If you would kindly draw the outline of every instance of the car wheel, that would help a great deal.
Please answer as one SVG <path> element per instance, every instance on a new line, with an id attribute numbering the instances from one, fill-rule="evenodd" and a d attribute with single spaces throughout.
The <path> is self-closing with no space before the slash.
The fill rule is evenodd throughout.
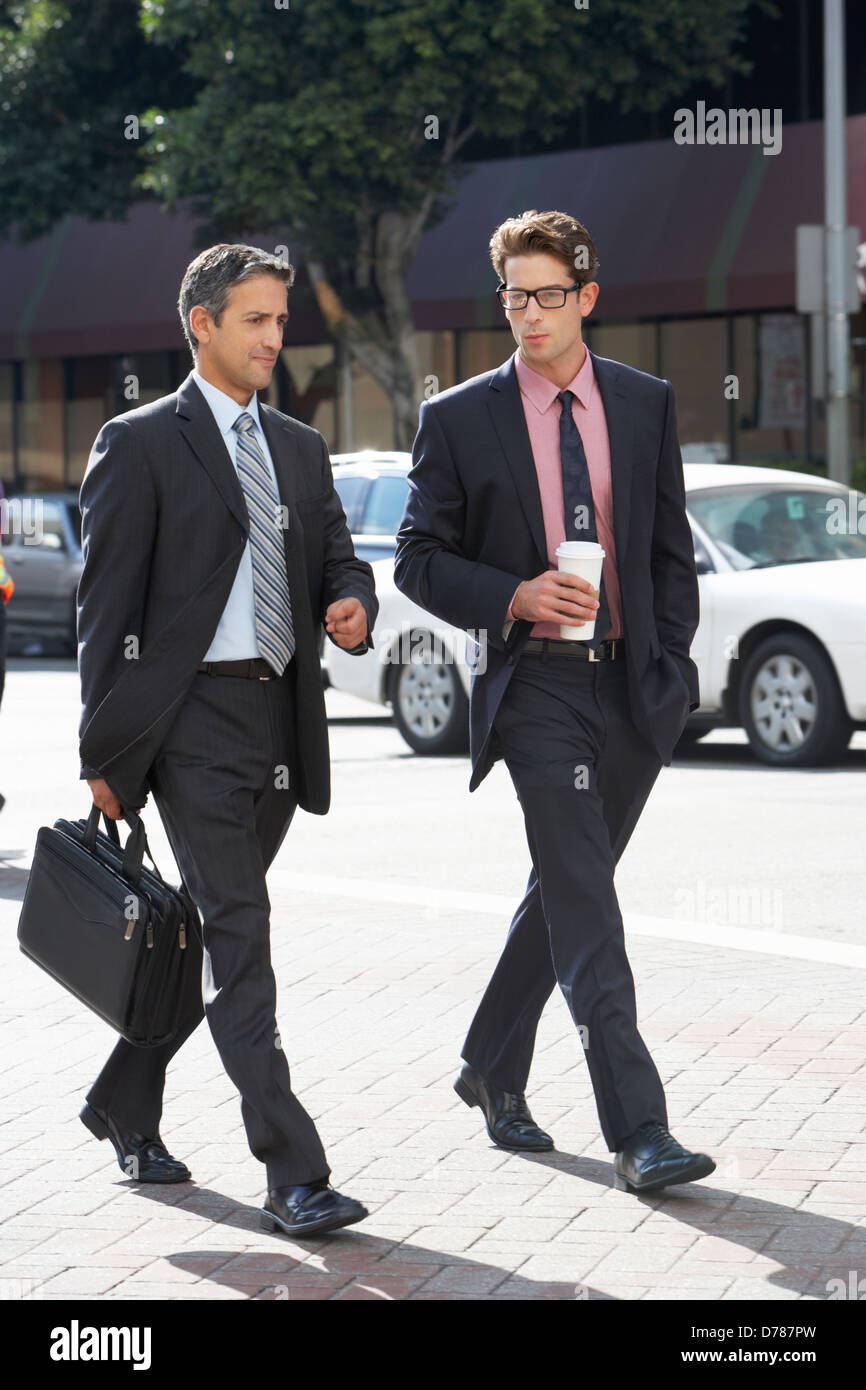
<path id="1" fill-rule="evenodd" d="M 469 704 L 456 665 L 452 662 L 438 660 L 429 640 L 421 642 L 418 633 L 411 633 L 409 660 L 394 666 L 390 680 L 389 697 L 398 729 L 406 742 L 415 752 L 425 755 L 440 755 L 467 752 L 469 745 Z"/>
<path id="2" fill-rule="evenodd" d="M 830 762 L 845 750 L 854 727 L 847 715 L 833 668 L 827 658 L 811 639 L 792 632 L 774 634 L 759 644 L 746 661 L 739 695 L 741 719 L 753 751 L 760 760 L 774 766 L 813 766 Z"/>

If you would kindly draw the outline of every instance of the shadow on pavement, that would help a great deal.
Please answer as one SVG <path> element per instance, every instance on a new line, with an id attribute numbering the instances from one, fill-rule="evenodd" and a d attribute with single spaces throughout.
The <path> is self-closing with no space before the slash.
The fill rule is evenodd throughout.
<path id="1" fill-rule="evenodd" d="M 23 859 L 27 857 L 23 850 L 5 850 L 0 847 L 0 899 L 23 901 L 24 894 L 29 876 L 30 871 L 29 867 L 20 869 L 9 861 L 16 859 Z"/>
<path id="2" fill-rule="evenodd" d="M 163 1254 L 172 1265 L 214 1283 L 231 1287 L 254 1299 L 412 1299 L 619 1300 L 587 1283 L 529 1279 L 466 1253 L 449 1253 L 424 1245 L 366 1234 L 362 1225 L 303 1241 L 282 1235 L 269 1236 L 274 1251 L 242 1253 L 216 1249 L 188 1249 Z M 779 1203 L 728 1191 L 704 1181 L 640 1197 L 623 1193 L 622 1201 L 661 1211 L 703 1237 L 715 1238 L 720 1244 L 705 1260 L 706 1273 L 718 1278 L 721 1265 L 737 1263 L 731 1278 L 750 1277 L 780 1289 L 826 1301 L 830 1279 L 846 1281 L 866 1260 L 866 1232 L 851 1221 L 792 1209 Z M 128 1184 L 138 1198 L 197 1212 L 214 1223 L 259 1233 L 259 1208 L 240 1204 L 220 1193 L 188 1183 L 169 1191 L 140 1188 Z M 611 1187 L 611 1163 L 561 1152 L 528 1156 L 524 1159 L 583 1180 Z M 757 1267 L 750 1276 L 744 1268 L 757 1252 L 783 1266 L 772 1272 Z M 652 1287 L 657 1276 L 643 1270 L 623 1271 L 624 1282 Z M 568 1243 L 552 1246 L 539 1240 L 537 1255 L 555 1251 L 563 1260 L 568 1258 Z M 447 1213 L 438 1219 L 419 1214 L 419 1225 L 447 1219 Z M 577 1186 L 571 1218 L 582 1210 Z M 674 1250 L 660 1235 L 660 1255 Z M 743 1253 L 740 1263 L 732 1253 L 738 1246 Z M 519 1215 L 519 1206 L 502 1217 Z M 621 1231 L 620 1249 L 629 1237 Z M 587 1228 L 587 1237 L 600 1234 Z"/>

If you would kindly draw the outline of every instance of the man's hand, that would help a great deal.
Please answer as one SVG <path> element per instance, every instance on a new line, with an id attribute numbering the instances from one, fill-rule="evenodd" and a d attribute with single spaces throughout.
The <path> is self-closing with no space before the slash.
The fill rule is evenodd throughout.
<path id="1" fill-rule="evenodd" d="M 86 779 L 91 790 L 94 802 L 111 820 L 118 820 L 123 818 L 123 812 L 119 801 L 104 779 L 99 778 L 95 779 Z"/>
<path id="2" fill-rule="evenodd" d="M 364 608 L 359 599 L 355 597 L 349 597 L 332 602 L 326 610 L 325 619 L 326 630 L 341 648 L 349 650 L 359 645 L 365 638 L 367 631 L 367 616 Z"/>
<path id="3" fill-rule="evenodd" d="M 510 608 L 515 617 L 535 622 L 544 621 L 579 626 L 594 619 L 599 606 L 598 591 L 584 578 L 564 571 L 550 570 L 530 581 L 524 581 L 519 587 Z"/>

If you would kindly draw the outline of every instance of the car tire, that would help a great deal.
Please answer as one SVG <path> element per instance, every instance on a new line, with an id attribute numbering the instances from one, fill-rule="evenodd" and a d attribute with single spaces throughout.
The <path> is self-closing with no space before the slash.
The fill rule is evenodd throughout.
<path id="1" fill-rule="evenodd" d="M 466 753 L 469 748 L 469 703 L 455 663 L 437 661 L 428 641 L 421 643 L 421 633 L 413 632 L 410 638 L 410 659 L 393 665 L 389 680 L 388 696 L 399 732 L 411 749 L 420 755 L 440 755 Z"/>
<path id="2" fill-rule="evenodd" d="M 741 721 L 754 754 L 767 765 L 798 767 L 823 765 L 838 758 L 847 746 L 854 727 L 846 712 L 834 669 L 826 656 L 813 640 L 797 632 L 778 632 L 761 641 L 746 660 L 739 695 Z"/>

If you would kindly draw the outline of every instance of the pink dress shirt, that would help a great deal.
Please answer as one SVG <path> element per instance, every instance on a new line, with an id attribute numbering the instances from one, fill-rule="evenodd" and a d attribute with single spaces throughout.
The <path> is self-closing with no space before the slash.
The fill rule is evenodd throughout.
<path id="1" fill-rule="evenodd" d="M 573 394 L 572 413 L 584 447 L 590 478 L 598 541 L 604 547 L 603 576 L 611 621 L 610 638 L 622 637 L 621 599 L 616 567 L 609 441 L 603 401 L 594 375 L 590 353 L 586 351 L 584 363 L 567 387 Z M 558 569 L 556 549 L 565 538 L 564 510 L 559 437 L 560 405 L 556 398 L 561 388 L 529 367 L 515 350 L 515 366 L 539 487 L 549 568 Z M 561 639 L 560 624 L 538 620 L 531 628 L 531 636 Z M 514 619 L 510 602 L 505 621 Z"/>

